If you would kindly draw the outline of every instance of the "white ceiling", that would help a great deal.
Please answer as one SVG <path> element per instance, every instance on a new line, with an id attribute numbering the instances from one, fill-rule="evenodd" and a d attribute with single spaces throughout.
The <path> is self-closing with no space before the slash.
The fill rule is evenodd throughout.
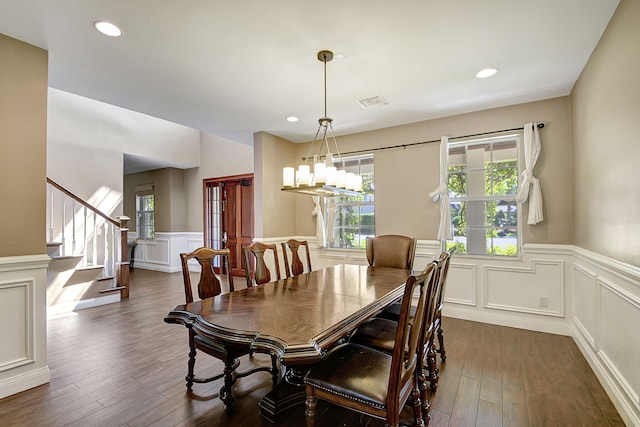
<path id="1" fill-rule="evenodd" d="M 614 11 L 619 0 L 396 0 L 324 0 L 235 1 L 205 0 L 0 0 L 0 32 L 49 50 L 49 86 L 58 89 L 134 110 L 251 145 L 255 131 L 265 131 L 296 142 L 312 140 L 317 128 L 317 119 L 323 115 L 322 64 L 315 56 L 319 50 L 328 49 L 346 56 L 328 63 L 328 116 L 333 117 L 336 136 L 477 110 L 566 95 L 573 86 Z M 101 35 L 91 26 L 95 20 L 109 20 L 124 29 L 123 37 L 112 38 Z M 375 96 L 384 97 L 389 105 L 364 109 L 355 101 Z M 498 68 L 498 74 L 490 79 L 476 80 L 475 73 L 485 67 Z M 284 120 L 292 114 L 301 119 L 294 124 Z"/>

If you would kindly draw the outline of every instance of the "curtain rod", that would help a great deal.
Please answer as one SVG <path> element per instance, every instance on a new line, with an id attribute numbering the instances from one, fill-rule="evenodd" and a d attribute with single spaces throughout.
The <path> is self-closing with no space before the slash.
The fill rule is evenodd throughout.
<path id="1" fill-rule="evenodd" d="M 441 142 L 441 139 L 419 142 L 382 147 L 346 152 L 341 153 L 341 155 L 345 155 L 365 153 L 376 151 L 392 149 L 399 148 L 405 148 L 420 145 Z M 468 138 L 472 137 L 488 135 L 498 133 L 508 132 L 522 130 L 525 128 L 523 126 L 518 128 L 507 129 L 496 131 L 486 132 L 454 137 L 449 138 L 449 141 Z M 545 127 L 545 123 L 538 123 L 536 128 L 541 129 Z"/>

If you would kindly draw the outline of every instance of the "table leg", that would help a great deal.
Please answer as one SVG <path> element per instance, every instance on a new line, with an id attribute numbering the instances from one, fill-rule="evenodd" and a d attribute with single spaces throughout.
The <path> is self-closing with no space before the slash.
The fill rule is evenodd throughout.
<path id="1" fill-rule="evenodd" d="M 273 423 L 279 421 L 288 410 L 295 406 L 304 404 L 306 398 L 304 386 L 304 377 L 310 368 L 306 368 L 297 366 L 296 368 L 288 367 L 282 380 L 268 393 L 264 397 L 259 403 L 260 411 L 261 415 L 269 421 Z"/>

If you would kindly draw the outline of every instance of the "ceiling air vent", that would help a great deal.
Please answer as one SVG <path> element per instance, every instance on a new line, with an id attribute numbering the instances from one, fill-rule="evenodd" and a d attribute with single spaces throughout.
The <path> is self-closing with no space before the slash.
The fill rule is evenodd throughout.
<path id="1" fill-rule="evenodd" d="M 373 97 L 362 99 L 357 101 L 358 104 L 365 109 L 367 109 L 373 107 L 387 105 L 388 103 L 385 99 L 379 96 L 375 96 Z"/>

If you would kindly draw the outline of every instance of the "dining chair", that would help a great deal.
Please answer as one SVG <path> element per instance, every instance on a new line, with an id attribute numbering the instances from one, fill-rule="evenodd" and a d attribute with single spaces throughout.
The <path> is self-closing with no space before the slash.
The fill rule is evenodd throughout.
<path id="1" fill-rule="evenodd" d="M 433 300 L 433 307 L 426 317 L 427 322 L 425 326 L 425 349 L 423 363 L 428 372 L 427 378 L 430 384 L 431 391 L 436 391 L 439 377 L 439 371 L 436 359 L 436 353 L 440 353 L 443 362 L 442 354 L 444 354 L 444 338 L 441 329 L 442 322 L 441 318 L 442 314 L 444 290 L 449 264 L 453 250 L 442 252 L 437 261 L 433 261 L 435 269 L 433 277 L 435 294 Z M 399 317 L 401 304 L 393 303 L 373 318 L 364 324 L 352 335 L 351 340 L 380 350 L 389 352 L 392 347 L 392 330 Z M 437 334 L 440 348 L 436 349 L 435 342 Z M 417 308 L 412 305 L 412 312 Z M 439 340 L 442 335 L 442 341 Z"/>
<path id="2" fill-rule="evenodd" d="M 428 288 L 430 294 L 427 298 L 427 304 L 421 307 L 419 300 L 417 305 L 409 305 L 409 318 L 421 318 L 422 322 L 419 355 L 420 366 L 417 375 L 423 409 L 422 417 L 428 424 L 429 416 L 429 404 L 426 391 L 426 382 L 430 380 L 429 373 L 425 374 L 423 370 L 429 367 L 429 361 L 434 357 L 431 350 L 434 327 L 433 322 L 436 310 L 438 285 L 439 279 L 438 275 L 443 264 L 432 260 L 421 274 L 425 274 L 431 271 Z M 389 354 L 393 353 L 396 343 L 396 335 L 400 317 L 395 320 L 379 317 L 375 317 L 370 319 L 357 328 L 349 338 L 349 342 L 365 346 Z M 415 300 L 415 295 L 409 297 L 410 300 Z"/>
<path id="3" fill-rule="evenodd" d="M 424 307 L 430 304 L 433 268 L 432 266 L 416 276 L 409 276 L 405 284 L 402 310 L 395 332 L 393 350 L 391 354 L 351 342 L 340 344 L 331 350 L 317 363 L 311 368 L 304 379 L 306 396 L 305 409 L 307 427 L 314 427 L 317 399 L 318 399 L 382 419 L 390 426 L 398 426 L 401 411 L 405 404 L 409 403 L 413 406 L 414 425 L 420 426 L 424 425 L 422 417 L 423 407 L 421 403 L 419 386 L 420 354 Z M 415 316 L 410 316 L 410 306 L 411 296 L 418 294 L 418 309 Z"/>
<path id="4" fill-rule="evenodd" d="M 309 248 L 308 241 L 300 241 L 293 239 L 291 239 L 286 242 L 281 243 L 284 258 L 286 277 L 292 277 L 304 273 L 304 267 L 299 255 L 299 250 L 302 245 L 305 249 L 307 268 L 307 272 L 312 271 Z M 289 262 L 287 251 L 287 247 L 291 253 L 291 265 Z"/>
<path id="5" fill-rule="evenodd" d="M 455 248 L 449 250 L 442 253 L 439 260 L 444 263 L 439 279 L 441 283 L 438 285 L 439 291 L 437 298 L 436 309 L 434 320 L 435 326 L 437 331 L 438 347 L 435 351 L 440 354 L 441 362 L 446 361 L 446 353 L 444 343 L 444 333 L 442 327 L 442 313 L 444 305 L 444 297 L 446 289 L 446 285 L 448 274 L 449 264 Z"/>
<path id="6" fill-rule="evenodd" d="M 234 399 L 232 392 L 232 385 L 240 378 L 262 371 L 271 373 L 274 388 L 278 381 L 279 371 L 276 357 L 271 354 L 271 367 L 259 367 L 241 373 L 235 372 L 240 363 L 239 357 L 253 353 L 248 345 L 230 345 L 222 343 L 210 338 L 199 335 L 188 325 L 189 331 L 189 347 L 188 372 L 185 378 L 188 391 L 192 391 L 193 383 L 208 383 L 224 377 L 224 384 L 220 391 L 219 395 L 225 406 L 225 411 L 231 412 Z M 230 249 L 217 250 L 205 247 L 200 247 L 192 252 L 180 254 L 183 276 L 186 304 L 194 302 L 191 279 L 192 273 L 189 268 L 189 260 L 196 260 L 201 268 L 200 274 L 197 286 L 198 297 L 202 299 L 214 297 L 222 293 L 221 281 L 214 271 L 215 259 L 219 260 L 218 267 L 226 273 L 229 289 L 233 291 L 233 278 L 229 264 Z M 204 378 L 195 376 L 194 372 L 197 349 L 211 356 L 220 360 L 224 363 L 224 369 L 222 373 L 209 377 Z"/>
<path id="7" fill-rule="evenodd" d="M 416 242 L 415 238 L 399 235 L 383 235 L 379 236 L 366 238 L 366 254 L 369 265 L 372 266 L 399 268 L 411 270 L 415 254 Z"/>
<path id="8" fill-rule="evenodd" d="M 275 244 L 266 244 L 259 242 L 255 242 L 243 248 L 247 287 L 251 287 L 255 285 L 260 285 L 272 281 L 271 272 L 268 267 L 265 258 L 265 254 L 271 251 L 273 255 L 273 266 L 276 276 L 276 280 L 280 280 L 281 278 L 277 248 Z"/>

